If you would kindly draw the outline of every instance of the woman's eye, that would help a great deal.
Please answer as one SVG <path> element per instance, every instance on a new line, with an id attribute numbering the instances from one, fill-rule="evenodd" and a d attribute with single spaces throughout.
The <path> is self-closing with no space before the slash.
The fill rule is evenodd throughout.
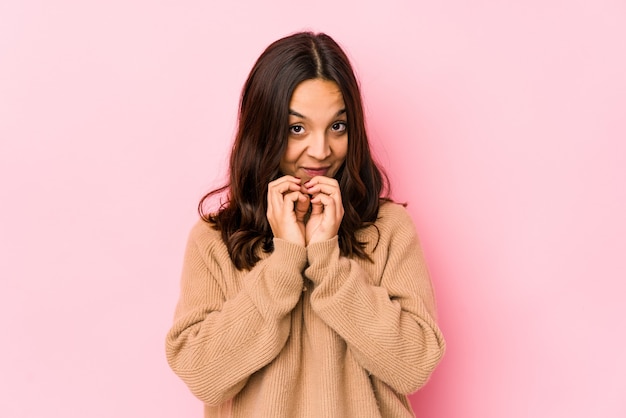
<path id="1" fill-rule="evenodd" d="M 331 127 L 332 131 L 340 133 L 344 132 L 347 128 L 347 124 L 344 122 L 335 122 Z"/>
<path id="2" fill-rule="evenodd" d="M 290 126 L 289 130 L 291 134 L 296 134 L 294 135 L 302 134 L 304 131 L 304 127 L 300 125 L 294 125 Z"/>

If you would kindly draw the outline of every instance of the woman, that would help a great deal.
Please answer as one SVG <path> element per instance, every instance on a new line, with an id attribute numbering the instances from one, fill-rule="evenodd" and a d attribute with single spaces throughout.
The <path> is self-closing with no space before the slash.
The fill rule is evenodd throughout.
<path id="1" fill-rule="evenodd" d="M 403 207 L 381 196 L 387 190 L 384 176 L 371 158 L 358 84 L 346 55 L 327 34 L 299 33 L 270 44 L 255 64 L 242 91 L 238 129 L 230 160 L 230 184 L 205 196 L 199 206 L 202 219 L 192 228 L 184 262 L 180 295 L 173 326 L 167 337 L 167 356 L 170 366 L 205 404 L 205 417 L 414 417 L 406 396 L 424 385 L 443 354 L 445 343 L 435 321 L 435 304 L 431 284 L 412 222 Z M 226 201 L 214 214 L 205 211 L 207 200 L 226 193 Z"/>

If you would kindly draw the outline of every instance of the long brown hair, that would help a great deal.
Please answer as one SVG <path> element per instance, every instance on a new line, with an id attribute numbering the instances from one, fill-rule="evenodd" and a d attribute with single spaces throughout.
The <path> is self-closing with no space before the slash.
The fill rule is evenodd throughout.
<path id="1" fill-rule="evenodd" d="M 266 216 L 268 183 L 282 176 L 279 165 L 287 144 L 289 121 L 289 104 L 295 88 L 303 81 L 318 78 L 335 82 L 339 87 L 345 101 L 348 131 L 348 149 L 345 162 L 335 175 L 341 190 L 344 214 L 338 234 L 341 254 L 350 257 L 369 258 L 354 233 L 358 230 L 376 221 L 381 200 L 388 200 L 389 187 L 387 178 L 372 158 L 367 137 L 360 89 L 349 60 L 337 43 L 329 35 L 302 32 L 281 39 L 271 44 L 260 56 L 249 74 L 241 95 L 237 132 L 231 154 L 228 184 L 205 195 L 197 206 L 201 217 L 220 231 L 233 262 L 238 269 L 250 269 L 259 261 L 258 248 L 268 253 L 273 250 L 273 235 Z M 205 208 L 208 199 L 225 192 L 227 198 L 216 213 L 209 213 Z"/>

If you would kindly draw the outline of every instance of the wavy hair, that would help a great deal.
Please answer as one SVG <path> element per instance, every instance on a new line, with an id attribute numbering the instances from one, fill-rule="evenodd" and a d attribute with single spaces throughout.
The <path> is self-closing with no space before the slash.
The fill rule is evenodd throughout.
<path id="1" fill-rule="evenodd" d="M 287 145 L 289 121 L 289 104 L 295 88 L 304 81 L 317 78 L 335 82 L 339 87 L 345 103 L 348 131 L 348 148 L 345 161 L 334 177 L 339 183 L 344 209 L 344 215 L 338 232 L 340 251 L 343 256 L 370 259 L 364 250 L 364 243 L 358 241 L 355 234 L 357 230 L 372 224 L 376 220 L 381 202 L 389 199 L 389 183 L 385 174 L 372 158 L 366 131 L 362 101 L 359 86 L 348 58 L 338 44 L 329 35 L 300 32 L 273 42 L 260 56 L 251 71 L 241 93 L 237 131 L 230 158 L 228 184 L 210 192 L 201 199 L 198 208 L 201 217 L 220 232 L 233 262 L 238 269 L 251 269 L 259 260 L 259 248 L 266 252 L 273 251 L 273 233 L 266 217 L 268 183 L 282 176 L 279 163 Z M 226 199 L 213 214 L 206 209 L 209 198 L 226 193 Z"/>

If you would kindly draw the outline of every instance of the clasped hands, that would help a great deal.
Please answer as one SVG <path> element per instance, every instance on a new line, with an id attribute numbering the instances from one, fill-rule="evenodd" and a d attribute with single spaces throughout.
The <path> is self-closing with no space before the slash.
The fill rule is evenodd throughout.
<path id="1" fill-rule="evenodd" d="M 286 175 L 268 184 L 268 198 L 267 217 L 274 236 L 303 246 L 330 239 L 337 235 L 344 213 L 340 190 L 338 182 L 333 178 L 322 176 L 317 176 L 303 183 L 301 179 L 290 175 Z M 310 213 L 307 217 L 310 208 Z"/>

